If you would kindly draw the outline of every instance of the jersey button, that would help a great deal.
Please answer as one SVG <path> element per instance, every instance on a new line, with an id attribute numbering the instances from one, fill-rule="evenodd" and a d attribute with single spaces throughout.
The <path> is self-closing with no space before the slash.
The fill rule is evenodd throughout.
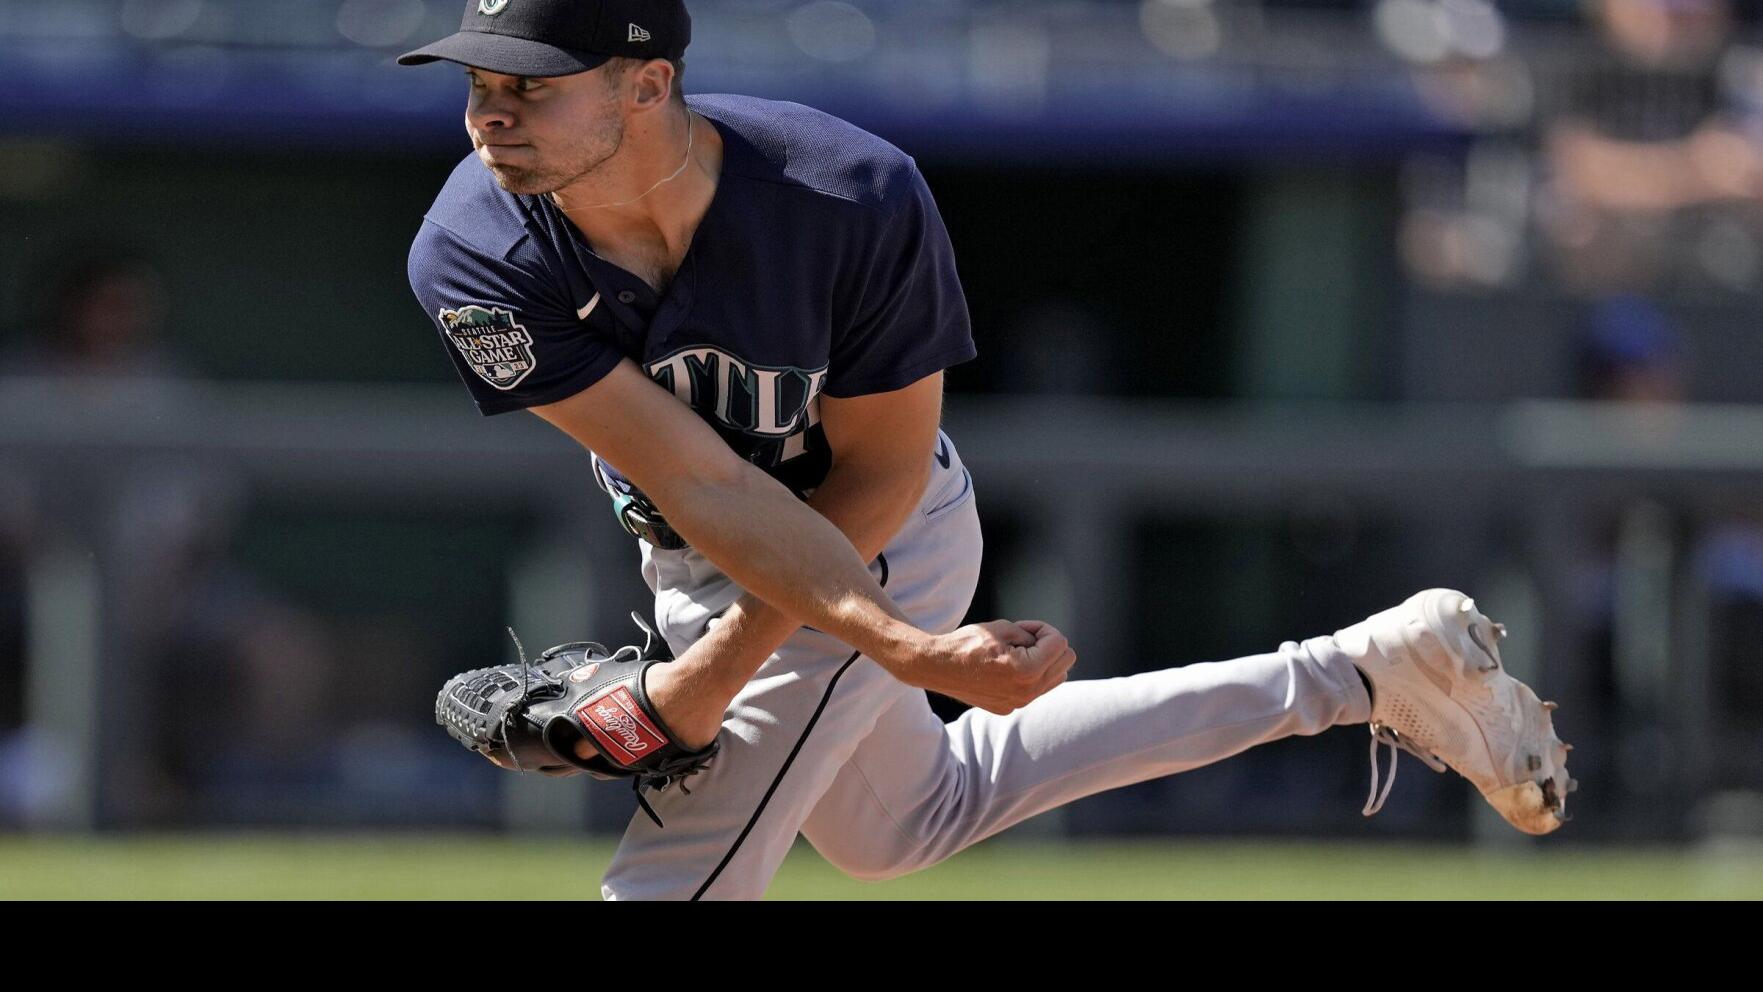
<path id="1" fill-rule="evenodd" d="M 617 299 L 622 303 L 628 305 L 633 303 L 636 299 L 637 295 L 634 291 L 626 290 L 617 293 Z"/>

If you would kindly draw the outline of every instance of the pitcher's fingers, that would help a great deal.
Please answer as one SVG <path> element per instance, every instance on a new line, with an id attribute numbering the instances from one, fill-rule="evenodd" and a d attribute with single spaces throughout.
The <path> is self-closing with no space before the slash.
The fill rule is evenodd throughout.
<path id="1" fill-rule="evenodd" d="M 1075 665 L 1077 660 L 1077 653 L 1071 647 L 1067 646 L 1059 663 L 1058 668 L 1062 675 L 1068 674 Z"/>
<path id="2" fill-rule="evenodd" d="M 1037 698 L 1066 681 L 1070 671 L 1076 662 L 1076 653 L 1068 649 L 1059 656 L 1054 665 L 1050 666 L 1043 681 L 1038 688 L 1036 694 Z"/>
<path id="3" fill-rule="evenodd" d="M 1033 656 L 1051 659 L 1055 658 L 1065 651 L 1070 649 L 1069 640 L 1062 634 L 1050 626 L 1044 626 L 1039 633 L 1035 642 L 1029 650 Z"/>
<path id="4" fill-rule="evenodd" d="M 1011 621 L 1001 619 L 987 622 L 981 625 L 1007 646 L 1016 647 L 1032 646 L 1036 641 L 1035 635 L 1023 627 Z"/>

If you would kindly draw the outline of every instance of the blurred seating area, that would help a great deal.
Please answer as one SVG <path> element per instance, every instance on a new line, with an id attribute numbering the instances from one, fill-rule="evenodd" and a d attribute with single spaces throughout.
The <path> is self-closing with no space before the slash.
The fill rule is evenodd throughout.
<path id="1" fill-rule="evenodd" d="M 1763 18 L 1727 0 L 1147 0 L 997 4 L 864 0 L 698 0 L 685 88 L 802 100 L 872 128 L 918 158 L 956 242 L 982 357 L 950 373 L 949 429 L 977 478 L 988 566 L 973 617 L 1042 615 L 1073 634 L 1085 678 L 1240 655 L 1344 626 L 1427 585 L 1463 586 L 1512 628 L 1510 663 L 1561 706 L 1559 725 L 1576 746 L 1579 819 L 1553 841 L 1660 840 L 1755 832 L 1763 775 L 1763 688 L 1753 634 L 1763 628 L 1763 342 Z M 391 55 L 456 26 L 461 0 L 0 0 L 0 221 L 12 236 L 0 272 L 0 504 L 0 828 L 111 829 L 205 826 L 620 828 L 633 806 L 626 789 L 516 779 L 463 752 L 431 725 L 432 694 L 448 674 L 511 657 L 510 625 L 528 645 L 636 635 L 623 616 L 647 608 L 631 542 L 615 525 L 578 450 L 530 416 L 478 419 L 405 286 L 404 251 L 425 207 L 466 146 L 455 72 L 391 68 Z M 1364 821 L 1365 737 L 1340 731 L 1081 802 L 1026 827 L 1060 834 L 1246 833 L 1512 840 L 1456 779 L 1408 766 L 1383 815 Z"/>
<path id="2" fill-rule="evenodd" d="M 1523 45 L 1523 35 L 1560 26 L 1567 3 L 1492 4 L 1489 0 L 1381 0 L 1375 3 L 1170 0 L 984 3 L 815 0 L 705 0 L 693 6 L 696 38 L 688 68 L 693 88 L 799 99 L 933 146 L 991 156 L 1010 153 L 990 137 L 1040 129 L 1042 154 L 1143 156 L 1178 150 L 1215 155 L 1280 140 L 1287 148 L 1346 149 L 1397 139 L 1433 138 L 1461 123 L 1427 105 L 1407 76 L 1410 67 L 1504 60 Z M 397 73 L 389 58 L 418 39 L 452 30 L 462 5 L 448 0 L 67 0 L 51 5 L 7 0 L 0 4 L 0 33 L 15 53 L 0 69 L 0 106 L 18 126 L 140 135 L 176 134 L 184 140 L 324 143 L 345 138 L 437 143 L 447 139 L 454 81 L 445 72 Z"/>

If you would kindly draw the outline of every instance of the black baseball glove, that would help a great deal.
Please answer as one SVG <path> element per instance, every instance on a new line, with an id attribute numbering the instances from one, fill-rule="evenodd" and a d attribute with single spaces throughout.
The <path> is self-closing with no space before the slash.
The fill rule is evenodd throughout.
<path id="1" fill-rule="evenodd" d="M 645 788 L 661 791 L 705 768 L 719 750 L 718 741 L 696 752 L 680 747 L 644 692 L 644 674 L 649 667 L 667 659 L 664 646 L 641 619 L 632 615 L 647 636 L 643 647 L 627 646 L 610 653 L 596 642 L 572 642 L 545 650 L 536 665 L 529 665 L 522 649 L 520 663 L 469 671 L 447 681 L 436 700 L 436 721 L 465 746 L 506 767 L 558 776 L 586 773 L 600 779 L 632 778 L 640 806 L 659 826 L 662 822 L 642 796 Z M 585 759 L 576 754 L 576 743 L 587 740 L 597 754 Z"/>

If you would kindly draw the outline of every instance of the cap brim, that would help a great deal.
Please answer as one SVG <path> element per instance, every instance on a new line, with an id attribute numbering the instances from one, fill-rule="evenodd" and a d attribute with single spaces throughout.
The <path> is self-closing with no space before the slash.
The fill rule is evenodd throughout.
<path id="1" fill-rule="evenodd" d="M 571 50 L 513 36 L 473 31 L 461 31 L 424 47 L 401 55 L 396 61 L 402 65 L 418 65 L 444 60 L 507 75 L 534 77 L 549 77 L 571 75 L 596 69 L 610 59 L 608 55 Z"/>

